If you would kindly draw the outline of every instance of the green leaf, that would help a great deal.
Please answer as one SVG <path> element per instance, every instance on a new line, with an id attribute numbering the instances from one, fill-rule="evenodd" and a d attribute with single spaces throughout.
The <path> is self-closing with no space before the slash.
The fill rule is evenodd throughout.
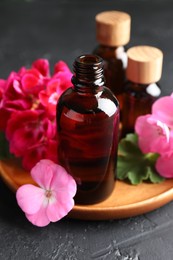
<path id="1" fill-rule="evenodd" d="M 125 139 L 132 142 L 133 143 L 137 145 L 138 145 L 138 138 L 136 134 L 127 134 Z"/>
<path id="2" fill-rule="evenodd" d="M 139 148 L 138 145 L 138 139 L 136 134 L 128 134 L 125 138 L 120 141 L 118 148 L 117 174 L 117 178 L 120 180 L 128 180 L 131 184 L 136 185 L 143 182 L 144 181 L 148 181 L 154 183 L 158 183 L 163 182 L 164 178 L 160 176 L 157 172 L 155 168 L 155 164 L 157 159 L 159 156 L 158 154 L 154 153 L 143 154 Z"/>
<path id="3" fill-rule="evenodd" d="M 3 159 L 12 157 L 12 156 L 9 151 L 9 144 L 5 137 L 5 133 L 4 132 L 0 132 L 0 159 Z"/>

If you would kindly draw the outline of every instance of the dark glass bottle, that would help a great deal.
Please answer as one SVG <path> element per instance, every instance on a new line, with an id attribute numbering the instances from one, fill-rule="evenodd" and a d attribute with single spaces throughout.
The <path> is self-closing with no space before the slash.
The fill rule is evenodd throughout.
<path id="1" fill-rule="evenodd" d="M 116 96 L 118 100 L 120 105 L 120 109 L 122 109 L 123 105 L 122 98 L 123 88 L 125 81 L 125 70 L 127 62 L 127 56 L 125 50 L 123 46 L 119 47 L 112 47 L 101 45 L 99 45 L 94 51 L 93 53 L 103 58 L 104 60 L 104 74 L 106 81 L 106 86 L 111 89 L 111 90 Z"/>
<path id="2" fill-rule="evenodd" d="M 119 102 L 120 106 L 120 111 L 123 105 L 122 98 L 123 88 L 125 80 L 125 71 L 127 64 L 127 56 L 126 51 L 124 47 L 129 41 L 130 37 L 130 27 L 131 19 L 129 14 L 123 12 L 115 11 L 108 11 L 97 14 L 95 19 L 96 21 L 96 30 L 97 40 L 99 44 L 93 52 L 95 54 L 103 58 L 104 62 L 104 73 L 107 87 L 110 88 L 117 98 Z"/>
<path id="3" fill-rule="evenodd" d="M 128 65 L 127 69 L 126 74 L 128 80 L 125 85 L 124 89 L 123 98 L 122 123 L 122 138 L 128 133 L 134 132 L 134 127 L 136 119 L 141 115 L 150 114 L 152 105 L 156 99 L 160 96 L 161 92 L 160 86 L 155 82 L 158 82 L 161 77 L 163 56 L 162 52 L 158 49 L 154 47 L 148 46 L 136 46 L 131 48 L 127 51 L 128 61 Z"/>
<path id="4" fill-rule="evenodd" d="M 122 137 L 123 137 L 128 133 L 132 133 L 134 132 L 134 128 L 135 122 L 137 118 L 138 117 L 142 115 L 149 114 L 151 113 L 151 109 L 152 105 L 154 102 L 160 95 L 161 94 L 160 87 L 157 83 L 149 84 L 141 84 L 128 81 L 126 84 L 125 91 L 123 95 L 123 99 L 124 103 L 122 114 Z M 150 92 L 147 90 L 151 90 Z"/>
<path id="5" fill-rule="evenodd" d="M 74 86 L 65 91 L 60 98 L 57 107 L 57 124 L 59 147 L 58 149 L 59 161 L 74 178 L 77 183 L 77 193 L 75 197 L 75 203 L 84 204 L 91 204 L 96 203 L 106 198 L 112 191 L 114 187 L 114 174 L 115 174 L 118 139 L 119 109 L 118 102 L 109 89 L 104 86 L 103 65 L 103 61 L 100 57 L 92 55 L 82 55 L 75 60 L 74 65 L 74 75 L 72 78 L 72 82 Z"/>

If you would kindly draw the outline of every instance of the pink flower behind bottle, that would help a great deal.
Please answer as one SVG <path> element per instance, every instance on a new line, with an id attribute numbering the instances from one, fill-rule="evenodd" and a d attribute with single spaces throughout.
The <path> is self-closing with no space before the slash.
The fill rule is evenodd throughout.
<path id="1" fill-rule="evenodd" d="M 151 153 L 149 152 L 158 153 L 162 153 L 170 149 L 170 132 L 168 126 L 160 121 L 155 117 L 152 115 L 147 115 L 138 117 L 135 124 L 135 131 L 138 135 L 138 143 L 140 148 L 143 153 Z"/>
<path id="2" fill-rule="evenodd" d="M 54 72 L 52 76 L 50 75 L 49 62 L 44 59 L 39 59 L 34 61 L 30 69 L 23 67 L 17 72 L 11 72 L 7 80 L 0 80 L 0 130 L 5 132 L 9 143 L 10 151 L 13 154 L 17 157 L 21 157 L 24 169 L 30 170 L 40 159 L 50 159 L 55 162 L 57 162 L 57 143 L 55 118 L 56 112 L 56 104 L 62 92 L 71 86 L 71 80 L 72 74 L 66 64 L 62 61 L 55 64 Z"/>
<path id="3" fill-rule="evenodd" d="M 153 104 L 152 109 L 152 114 L 147 115 L 138 117 L 135 124 L 135 131 L 138 136 L 138 144 L 140 148 L 143 153 L 155 153 L 159 154 L 159 158 L 158 158 L 155 166 L 158 173 L 162 176 L 166 178 L 173 178 L 173 120 L 173 95 L 169 96 L 166 96 L 159 99 Z"/>

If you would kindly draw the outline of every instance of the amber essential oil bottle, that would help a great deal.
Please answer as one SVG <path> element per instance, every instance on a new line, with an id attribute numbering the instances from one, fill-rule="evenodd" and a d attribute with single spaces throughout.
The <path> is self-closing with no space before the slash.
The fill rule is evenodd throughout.
<path id="1" fill-rule="evenodd" d="M 103 61 L 100 57 L 93 55 L 82 55 L 74 60 L 74 75 L 72 79 L 73 86 L 64 92 L 60 98 L 57 107 L 57 126 L 59 146 L 58 147 L 58 153 L 60 164 L 65 167 L 68 172 L 73 176 L 77 183 L 77 193 L 75 197 L 75 203 L 84 204 L 92 204 L 103 200 L 110 195 L 114 188 L 114 177 L 116 169 L 116 163 L 118 140 L 119 110 L 118 101 L 109 89 L 104 86 L 103 65 Z"/>
<path id="2" fill-rule="evenodd" d="M 124 46 L 129 42 L 130 38 L 130 31 L 131 19 L 130 15 L 124 12 L 114 11 L 108 11 L 97 14 L 95 18 L 96 24 L 96 34 L 97 40 L 99 44 L 96 48 L 93 53 L 103 58 L 104 62 L 104 73 L 107 87 L 110 88 L 117 98 L 120 104 L 120 111 L 123 105 L 122 101 L 122 97 L 123 89 L 125 78 L 125 71 L 127 64 L 127 55 Z"/>
<path id="3" fill-rule="evenodd" d="M 143 115 L 151 113 L 151 108 L 154 101 L 160 96 L 161 92 L 160 86 L 156 83 L 160 80 L 162 71 L 163 54 L 162 51 L 157 48 L 149 46 L 137 46 L 130 48 L 127 52 L 128 60 L 128 64 L 126 74 L 128 80 L 125 85 L 124 90 L 123 99 L 122 122 L 122 138 L 128 133 L 134 132 L 134 127 L 137 117 Z"/>

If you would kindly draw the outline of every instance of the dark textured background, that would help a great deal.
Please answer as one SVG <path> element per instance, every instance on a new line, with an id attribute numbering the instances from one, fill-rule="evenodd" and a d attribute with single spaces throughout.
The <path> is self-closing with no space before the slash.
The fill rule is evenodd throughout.
<path id="1" fill-rule="evenodd" d="M 75 57 L 83 53 L 90 53 L 96 45 L 95 34 L 95 24 L 94 17 L 98 12 L 106 10 L 120 10 L 128 12 L 132 17 L 132 26 L 131 41 L 128 46 L 143 44 L 152 45 L 161 48 L 164 53 L 163 75 L 160 83 L 162 87 L 162 95 L 170 94 L 173 90 L 173 0 L 90 0 L 86 1 L 78 0 L 72 0 L 18 1 L 0 0 L 0 78 L 6 78 L 11 70 L 17 70 L 23 65 L 29 66 L 33 60 L 41 57 L 49 59 L 52 69 L 55 62 L 60 59 L 65 60 L 71 68 Z M 172 240 L 173 234 L 173 202 L 153 212 L 137 217 L 121 220 L 93 222 L 65 219 L 44 228 L 38 228 L 31 225 L 27 220 L 16 204 L 15 197 L 0 180 L 0 260 L 12 259 L 19 260 L 30 259 L 87 260 L 92 259 L 107 260 L 173 260 L 173 252 Z"/>

